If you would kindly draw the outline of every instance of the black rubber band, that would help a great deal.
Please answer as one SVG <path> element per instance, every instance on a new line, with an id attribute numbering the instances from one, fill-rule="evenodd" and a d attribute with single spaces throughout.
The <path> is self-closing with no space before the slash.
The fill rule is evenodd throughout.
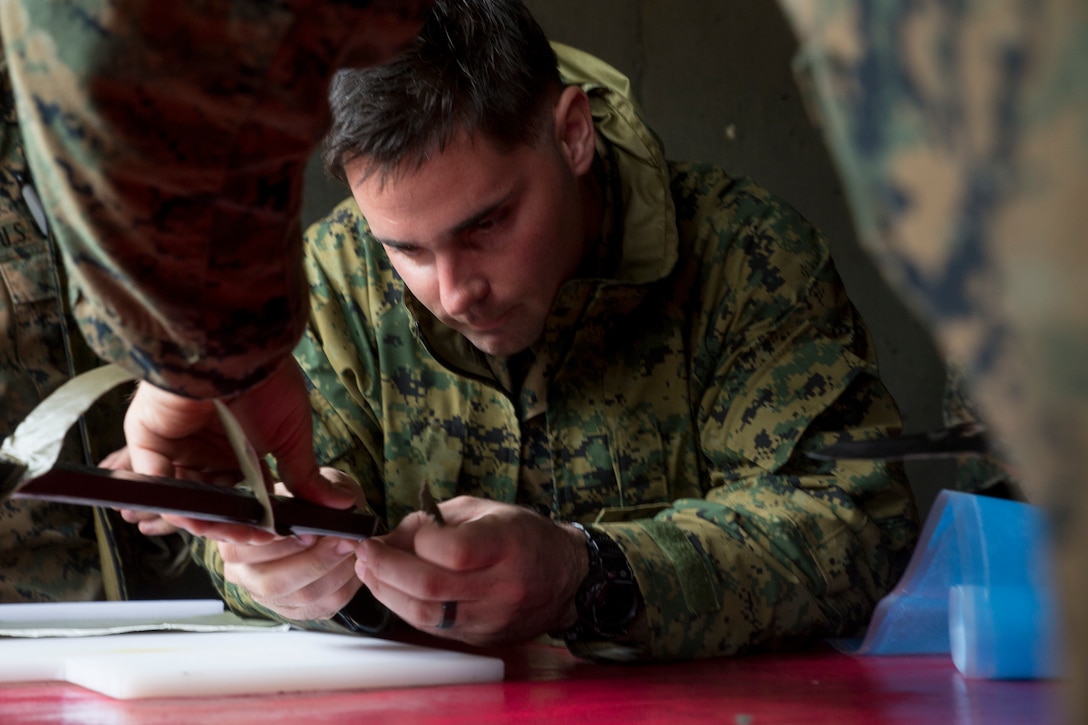
<path id="1" fill-rule="evenodd" d="M 441 630 L 447 630 L 453 627 L 457 617 L 457 601 L 446 601 L 442 603 L 442 619 L 436 627 Z"/>

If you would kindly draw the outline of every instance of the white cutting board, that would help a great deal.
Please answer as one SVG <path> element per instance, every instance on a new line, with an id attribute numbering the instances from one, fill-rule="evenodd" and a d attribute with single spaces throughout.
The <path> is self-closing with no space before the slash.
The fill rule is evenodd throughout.
<path id="1" fill-rule="evenodd" d="M 298 631 L 269 632 L 145 633 L 58 639 L 0 639 L 0 682 L 64 680 L 118 699 L 229 695 L 318 690 L 389 688 L 501 681 L 504 675 L 503 660 L 410 645 L 366 637 Z"/>

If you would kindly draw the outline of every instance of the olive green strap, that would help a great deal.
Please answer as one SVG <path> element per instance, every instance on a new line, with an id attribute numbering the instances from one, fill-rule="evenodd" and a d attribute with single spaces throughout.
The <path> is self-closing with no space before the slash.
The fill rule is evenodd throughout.
<path id="1" fill-rule="evenodd" d="M 661 550 L 666 554 L 676 571 L 676 577 L 680 584 L 687 608 L 692 615 L 718 610 L 721 606 L 721 598 L 715 575 L 704 555 L 700 553 L 688 538 L 684 531 L 671 522 L 652 520 L 640 520 L 636 523 L 645 530 Z"/>

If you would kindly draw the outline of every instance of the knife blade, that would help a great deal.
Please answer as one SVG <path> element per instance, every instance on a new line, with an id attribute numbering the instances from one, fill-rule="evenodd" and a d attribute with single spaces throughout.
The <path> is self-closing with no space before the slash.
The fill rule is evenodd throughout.
<path id="1" fill-rule="evenodd" d="M 424 481 L 421 486 L 419 495 L 420 501 L 420 510 L 431 516 L 435 523 L 441 526 L 447 525 L 430 488 L 429 482 Z"/>
<path id="2" fill-rule="evenodd" d="M 992 450 L 984 425 L 974 422 L 970 422 L 935 430 L 886 438 L 867 440 L 843 441 L 806 453 L 811 458 L 821 460 L 858 459 L 881 460 L 912 460 L 967 455 L 982 455 Z"/>
<path id="3" fill-rule="evenodd" d="M 266 508 L 249 490 L 142 474 L 61 463 L 41 475 L 26 481 L 11 498 L 29 498 L 73 504 L 110 507 L 179 515 L 206 521 L 246 524 L 261 528 Z M 270 494 L 268 498 L 273 514 L 273 531 L 280 535 L 314 534 L 361 540 L 380 534 L 384 528 L 378 516 L 353 510 L 332 509 L 297 498 Z"/>

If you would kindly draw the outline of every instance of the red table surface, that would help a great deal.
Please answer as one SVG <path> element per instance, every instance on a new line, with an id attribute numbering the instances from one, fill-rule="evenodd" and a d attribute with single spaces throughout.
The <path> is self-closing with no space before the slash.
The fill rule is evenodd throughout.
<path id="1" fill-rule="evenodd" d="M 0 724 L 75 723 L 82 725 L 284 723 L 310 725 L 353 723 L 597 723 L 725 723 L 729 725 L 761 725 L 767 723 L 920 723 L 1001 725 L 1005 723 L 1061 723 L 1058 701 L 1060 685 L 1054 682 L 969 680 L 960 675 L 948 657 L 852 657 L 827 649 L 787 655 L 766 655 L 658 665 L 605 665 L 579 661 L 562 649 L 535 645 L 491 653 L 506 660 L 506 678 L 502 683 L 373 691 L 336 691 L 207 698 L 117 700 L 65 683 L 0 684 Z"/>

